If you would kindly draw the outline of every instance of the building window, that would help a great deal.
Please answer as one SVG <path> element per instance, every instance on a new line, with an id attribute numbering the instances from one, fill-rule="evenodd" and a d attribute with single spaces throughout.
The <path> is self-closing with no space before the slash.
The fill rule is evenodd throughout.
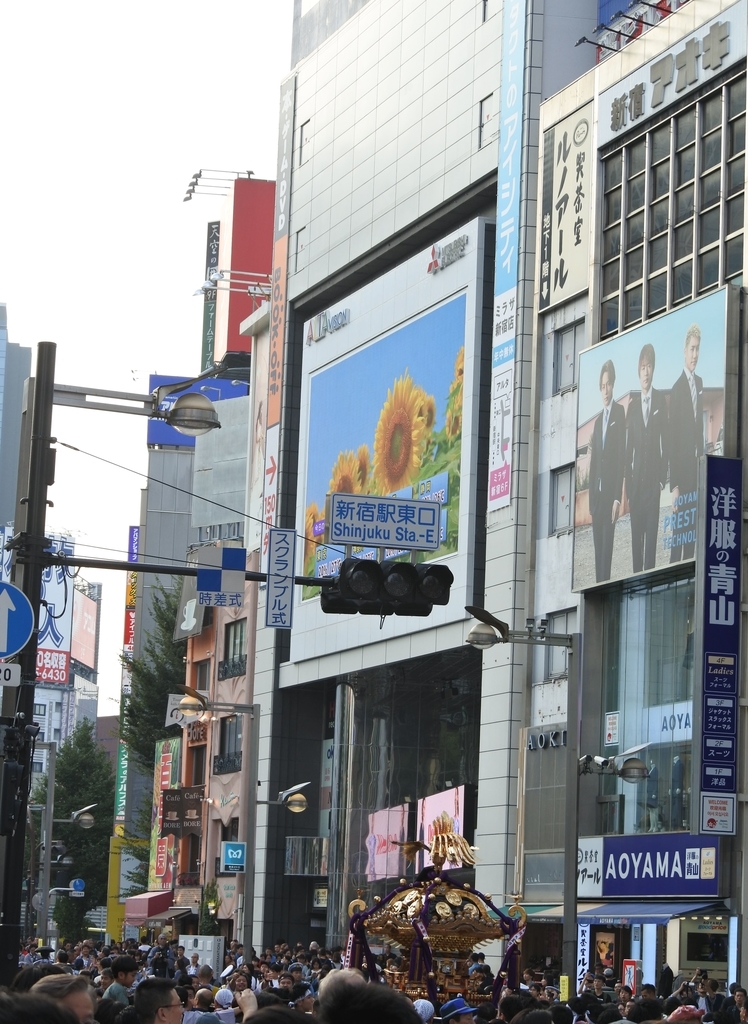
<path id="1" fill-rule="evenodd" d="M 234 715 L 220 719 L 220 753 L 213 758 L 213 775 L 228 774 L 241 771 L 242 756 L 241 752 L 242 730 L 241 715 Z"/>
<path id="2" fill-rule="evenodd" d="M 206 753 L 207 749 L 207 745 L 200 745 L 192 748 L 192 786 L 199 786 L 205 784 Z"/>
<path id="3" fill-rule="evenodd" d="M 603 169 L 603 219 L 601 309 L 601 335 L 607 337 L 698 296 L 742 275 L 744 208 L 746 95 L 744 76 L 711 93 L 606 158 Z"/>
<path id="4" fill-rule="evenodd" d="M 572 512 L 574 492 L 574 468 L 573 464 L 553 470 L 551 474 L 551 514 L 550 533 L 557 533 L 564 532 L 571 529 L 573 524 L 573 516 Z"/>
<path id="5" fill-rule="evenodd" d="M 495 98 L 496 94 L 493 93 L 479 102 L 479 139 L 478 148 L 481 149 L 485 146 L 498 140 L 498 115 L 496 109 L 496 102 Z"/>
<path id="6" fill-rule="evenodd" d="M 307 264 L 306 255 L 307 241 L 308 243 L 307 232 L 307 227 L 302 227 L 296 233 L 295 271 L 297 272 L 305 268 Z"/>
<path id="7" fill-rule="evenodd" d="M 32 763 L 32 773 L 43 773 L 44 769 L 43 762 L 34 760 Z"/>
<path id="8" fill-rule="evenodd" d="M 195 663 L 195 689 L 203 691 L 208 691 L 210 682 L 210 660 L 206 660 Z"/>
<path id="9" fill-rule="evenodd" d="M 239 837 L 239 821 L 238 817 L 232 817 L 226 825 L 222 824 L 221 829 L 221 842 L 237 842 Z"/>
<path id="10" fill-rule="evenodd" d="M 584 347 L 585 329 L 584 320 L 582 322 L 563 328 L 555 333 L 554 340 L 553 369 L 554 375 L 553 389 L 554 395 L 574 385 L 576 380 L 576 364 L 578 352 Z"/>
<path id="11" fill-rule="evenodd" d="M 199 874 L 200 866 L 201 836 L 191 833 L 188 837 L 187 866 L 187 872 L 195 875 Z"/>
<path id="12" fill-rule="evenodd" d="M 546 676 L 549 679 L 568 676 L 568 651 L 566 647 L 548 647 L 547 653 Z M 548 616 L 548 632 L 560 634 L 572 634 L 576 629 L 577 613 L 574 609 L 554 613 Z"/>
<path id="13" fill-rule="evenodd" d="M 33 706 L 33 715 L 36 717 L 46 717 L 46 704 L 39 704 L 35 703 Z"/>
<path id="14" fill-rule="evenodd" d="M 228 623 L 225 630 L 224 659 L 218 666 L 218 676 L 219 680 L 243 675 L 246 671 L 246 619 Z"/>
<path id="15" fill-rule="evenodd" d="M 40 730 L 38 734 L 37 735 L 36 740 L 41 743 L 45 742 L 45 734 L 44 730 Z"/>
<path id="16" fill-rule="evenodd" d="M 310 144 L 311 140 L 310 121 L 309 119 L 300 126 L 298 134 L 297 166 L 300 166 L 308 160 L 310 155 Z"/>
<path id="17" fill-rule="evenodd" d="M 58 728 L 53 728 L 53 740 L 59 744 L 61 737 L 61 730 Z"/>

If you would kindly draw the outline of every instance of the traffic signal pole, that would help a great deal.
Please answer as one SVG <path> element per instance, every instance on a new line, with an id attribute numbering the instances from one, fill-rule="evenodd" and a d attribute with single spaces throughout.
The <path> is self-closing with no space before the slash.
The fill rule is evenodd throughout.
<path id="1" fill-rule="evenodd" d="M 22 682 L 18 689 L 12 727 L 5 732 L 5 761 L 13 759 L 21 766 L 22 773 L 14 832 L 6 837 L 0 927 L 0 985 L 9 985 L 17 972 L 20 943 L 22 939 L 21 924 L 22 890 L 24 875 L 25 827 L 31 771 L 32 733 L 26 729 L 33 724 L 39 617 L 44 556 L 47 492 L 54 479 L 54 451 L 51 447 L 51 437 L 56 345 L 50 341 L 38 344 L 29 459 L 28 490 L 20 499 L 26 509 L 25 525 L 26 543 L 22 582 L 16 580 L 31 604 L 35 626 L 31 638 L 19 656 Z"/>

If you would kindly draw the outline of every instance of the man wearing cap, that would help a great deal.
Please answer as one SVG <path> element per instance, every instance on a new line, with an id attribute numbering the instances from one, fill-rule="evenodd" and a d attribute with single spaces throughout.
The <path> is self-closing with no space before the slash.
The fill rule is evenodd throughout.
<path id="1" fill-rule="evenodd" d="M 175 957 L 174 952 L 170 945 L 166 933 L 161 933 L 158 938 L 157 943 L 149 952 L 147 960 L 148 973 L 156 977 L 173 979 L 175 971 Z"/>
<path id="2" fill-rule="evenodd" d="M 477 1012 L 477 1008 L 470 1007 L 461 995 L 441 1006 L 441 1021 L 451 1021 L 455 1024 L 473 1024 L 473 1018 Z"/>
<path id="3" fill-rule="evenodd" d="M 290 1005 L 296 1010 L 303 1013 L 312 1013 L 314 1001 L 314 995 L 309 985 L 303 982 L 294 985 L 291 991 Z"/>

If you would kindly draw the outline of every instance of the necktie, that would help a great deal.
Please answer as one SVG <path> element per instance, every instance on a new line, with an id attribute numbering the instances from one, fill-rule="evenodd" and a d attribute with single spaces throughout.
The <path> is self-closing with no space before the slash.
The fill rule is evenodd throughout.
<path id="1" fill-rule="evenodd" d="M 603 447 L 605 444 L 609 415 L 609 408 L 606 407 L 604 414 L 603 431 Z"/>
<path id="2" fill-rule="evenodd" d="M 692 374 L 689 379 L 690 389 L 691 393 L 694 418 L 697 414 L 697 396 L 695 380 Z"/>
<path id="3" fill-rule="evenodd" d="M 646 427 L 648 425 L 649 411 L 650 396 L 646 396 L 643 400 L 643 413 L 644 423 Z"/>

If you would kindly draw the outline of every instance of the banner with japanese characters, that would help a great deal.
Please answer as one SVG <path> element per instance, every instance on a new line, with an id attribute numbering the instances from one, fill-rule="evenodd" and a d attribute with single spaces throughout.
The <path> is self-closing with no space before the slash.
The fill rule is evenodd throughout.
<path id="1" fill-rule="evenodd" d="M 48 566 L 43 569 L 41 603 L 39 622 L 36 681 L 65 685 L 70 684 L 70 657 L 73 617 L 73 579 L 68 568 L 63 566 Z M 74 542 L 72 538 L 63 536 L 52 536 L 49 550 L 56 554 L 70 556 L 74 555 Z"/>
<path id="2" fill-rule="evenodd" d="M 507 507 L 510 503 L 514 402 L 514 375 L 517 326 L 517 284 L 520 219 L 520 185 L 524 81 L 526 0 L 507 0 L 503 8 L 501 100 L 499 144 L 494 304 L 492 339 L 491 411 L 490 415 L 488 511 Z"/>
<path id="3" fill-rule="evenodd" d="M 699 585 L 703 614 L 701 653 L 702 659 L 700 806 L 700 832 L 706 834 L 735 834 L 736 826 L 739 678 L 741 594 L 742 459 L 707 457 L 700 523 L 702 527 L 699 543 Z M 694 755 L 698 757 L 699 752 L 695 744 Z"/>
<path id="4" fill-rule="evenodd" d="M 590 197 L 593 164 L 592 135 L 593 107 L 591 103 L 544 133 L 542 173 L 542 212 L 540 254 L 540 290 L 539 307 L 541 311 L 566 300 L 588 288 L 589 267 Z"/>

